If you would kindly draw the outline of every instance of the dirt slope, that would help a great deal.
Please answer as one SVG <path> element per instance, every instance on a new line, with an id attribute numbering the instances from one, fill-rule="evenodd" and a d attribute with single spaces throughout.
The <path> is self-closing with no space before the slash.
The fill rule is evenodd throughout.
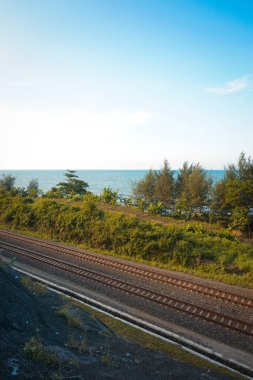
<path id="1" fill-rule="evenodd" d="M 90 312 L 81 308 L 60 296 L 39 286 L 34 285 L 29 279 L 25 279 L 12 269 L 3 266 L 0 271 L 0 380 L 13 379 L 73 379 L 136 379 L 140 380 L 153 379 L 180 379 L 184 377 L 188 379 L 228 379 L 232 377 L 207 369 L 199 368 L 190 364 L 180 362 L 160 352 L 144 348 L 134 342 L 124 339 L 109 328 Z"/>

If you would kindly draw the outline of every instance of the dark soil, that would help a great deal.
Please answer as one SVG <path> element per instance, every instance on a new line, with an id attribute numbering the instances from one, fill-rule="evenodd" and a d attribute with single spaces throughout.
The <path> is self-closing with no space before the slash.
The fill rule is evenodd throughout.
<path id="1" fill-rule="evenodd" d="M 1 267 L 0 273 L 0 380 L 17 379 L 56 379 L 93 379 L 125 379 L 129 380 L 166 379 L 230 379 L 230 377 L 211 370 L 196 367 L 191 364 L 179 362 L 163 353 L 147 349 L 131 341 L 127 341 L 112 331 L 91 313 L 80 308 L 68 300 L 57 294 L 47 290 L 43 293 L 31 291 L 21 283 L 22 276 L 15 271 L 7 267 Z M 24 351 L 25 344 L 32 342 L 31 338 L 44 347 L 44 356 L 37 358 L 33 347 L 28 353 Z M 53 358 L 49 362 L 48 357 Z"/>

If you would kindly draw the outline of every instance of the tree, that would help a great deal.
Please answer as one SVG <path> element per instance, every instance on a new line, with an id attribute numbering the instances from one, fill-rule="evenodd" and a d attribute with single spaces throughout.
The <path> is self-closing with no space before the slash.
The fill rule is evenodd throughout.
<path id="1" fill-rule="evenodd" d="M 132 189 L 133 195 L 136 200 L 137 201 L 141 200 L 145 201 L 149 203 L 155 201 L 155 197 L 156 177 L 156 173 L 152 170 L 150 169 L 144 178 L 144 179 L 140 180 L 140 181 L 133 184 Z"/>
<path id="2" fill-rule="evenodd" d="M 151 203 L 162 203 L 164 207 L 171 207 L 173 203 L 174 189 L 174 185 L 173 172 L 170 168 L 168 161 L 165 158 L 164 162 L 163 167 L 160 171 L 154 171 L 150 169 L 143 179 L 138 182 L 134 184 L 132 189 L 133 195 L 137 203 L 141 202 L 148 205 Z"/>
<path id="3" fill-rule="evenodd" d="M 240 155 L 238 162 L 238 170 L 239 178 L 242 180 L 253 180 L 253 161 L 250 156 L 248 158 L 243 151 Z"/>
<path id="4" fill-rule="evenodd" d="M 217 215 L 219 215 L 219 211 L 224 217 L 224 221 L 232 227 L 235 227 L 243 231 L 247 230 L 250 237 L 253 225 L 253 218 L 252 214 L 253 204 L 253 161 L 249 156 L 248 159 L 242 151 L 239 158 L 237 165 L 232 164 L 225 168 L 225 175 L 223 179 L 217 183 L 214 189 L 213 207 Z"/>
<path id="5" fill-rule="evenodd" d="M 76 195 L 82 195 L 86 194 L 88 185 L 88 183 L 82 180 L 78 179 L 78 177 L 75 173 L 77 172 L 73 170 L 67 170 L 67 172 L 63 175 L 67 178 L 65 182 L 61 182 L 56 185 L 56 187 L 59 191 L 62 197 L 69 198 L 70 198 Z"/>
<path id="6" fill-rule="evenodd" d="M 232 202 L 231 196 L 235 195 L 235 189 L 238 176 L 238 172 L 234 164 L 231 164 L 225 167 L 225 171 L 224 178 L 215 184 L 213 190 L 211 206 L 213 214 L 215 220 L 220 222 L 228 226 L 229 215 L 231 214 L 232 205 L 231 200 Z M 229 197 L 229 193 L 232 195 Z"/>
<path id="7" fill-rule="evenodd" d="M 156 172 L 155 194 L 154 195 L 156 202 L 162 202 L 163 206 L 166 207 L 170 207 L 173 205 L 174 195 L 174 185 L 173 172 L 170 168 L 168 161 L 165 158 L 163 168 L 158 172 Z"/>
<path id="8" fill-rule="evenodd" d="M 208 176 L 206 171 L 202 167 L 199 163 L 190 165 L 186 162 L 185 162 L 179 172 L 176 183 L 176 207 L 180 213 L 186 213 L 190 218 L 193 212 L 202 212 L 208 205 L 209 207 L 210 200 L 212 181 Z"/>
<path id="9" fill-rule="evenodd" d="M 26 190 L 28 195 L 31 197 L 35 197 L 34 198 L 38 197 L 40 192 L 39 188 L 38 179 L 32 179 L 29 183 Z"/>
<path id="10" fill-rule="evenodd" d="M 2 179 L 0 179 L 0 191 L 3 192 L 11 192 L 14 188 L 14 186 L 16 179 L 14 176 L 8 175 L 2 175 Z"/>
<path id="11" fill-rule="evenodd" d="M 190 212 L 189 211 L 190 207 L 189 202 L 189 195 L 187 191 L 187 184 L 189 180 L 189 177 L 192 172 L 193 166 L 192 164 L 189 166 L 188 162 L 184 162 L 182 167 L 179 171 L 176 181 L 175 189 L 176 195 L 176 208 L 177 212 L 179 212 L 180 216 L 184 213 Z"/>

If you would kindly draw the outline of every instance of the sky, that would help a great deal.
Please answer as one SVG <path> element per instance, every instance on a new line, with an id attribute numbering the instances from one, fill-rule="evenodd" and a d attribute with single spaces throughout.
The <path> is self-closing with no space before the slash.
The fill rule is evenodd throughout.
<path id="1" fill-rule="evenodd" d="M 235 163 L 243 150 L 248 157 L 253 155 L 253 0 L 35 0 L 0 0 L 0 169 L 137 169 L 160 168 L 165 157 L 173 169 L 179 169 L 185 161 L 202 164 L 206 169 L 222 169 L 229 163 Z"/>

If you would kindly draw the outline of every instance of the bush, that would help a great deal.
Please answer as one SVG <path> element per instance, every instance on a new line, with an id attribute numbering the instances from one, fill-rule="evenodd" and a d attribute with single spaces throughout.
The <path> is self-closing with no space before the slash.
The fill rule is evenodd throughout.
<path id="1" fill-rule="evenodd" d="M 228 270 L 239 275 L 243 273 L 250 276 L 253 269 L 253 245 L 240 243 L 225 230 L 211 231 L 206 230 L 200 225 L 189 225 L 184 227 L 176 225 L 163 226 L 117 213 L 101 211 L 96 202 L 87 194 L 84 201 L 75 206 L 67 202 L 63 203 L 43 198 L 33 203 L 24 203 L 22 198 L 5 195 L 0 195 L 0 208 L 1 222 L 9 227 L 19 230 L 31 230 L 45 236 L 61 241 L 84 245 L 91 248 L 114 253 L 119 256 L 126 256 L 141 260 L 145 260 L 150 262 L 165 263 L 170 266 L 177 266 L 191 268 L 201 267 L 207 273 L 206 266 L 215 265 L 215 270 L 217 274 Z"/>
<path id="2" fill-rule="evenodd" d="M 45 347 L 40 340 L 33 336 L 28 342 L 26 342 L 23 348 L 23 351 L 27 356 L 36 361 L 42 362 L 46 364 L 52 366 L 57 365 L 61 362 L 60 361 L 59 357 L 53 352 Z"/>
<path id="3" fill-rule="evenodd" d="M 179 241 L 178 241 L 173 252 L 172 259 L 175 263 L 184 266 L 193 265 L 200 256 L 200 254 L 198 251 L 194 246 L 195 246 L 193 241 L 181 240 Z"/>

